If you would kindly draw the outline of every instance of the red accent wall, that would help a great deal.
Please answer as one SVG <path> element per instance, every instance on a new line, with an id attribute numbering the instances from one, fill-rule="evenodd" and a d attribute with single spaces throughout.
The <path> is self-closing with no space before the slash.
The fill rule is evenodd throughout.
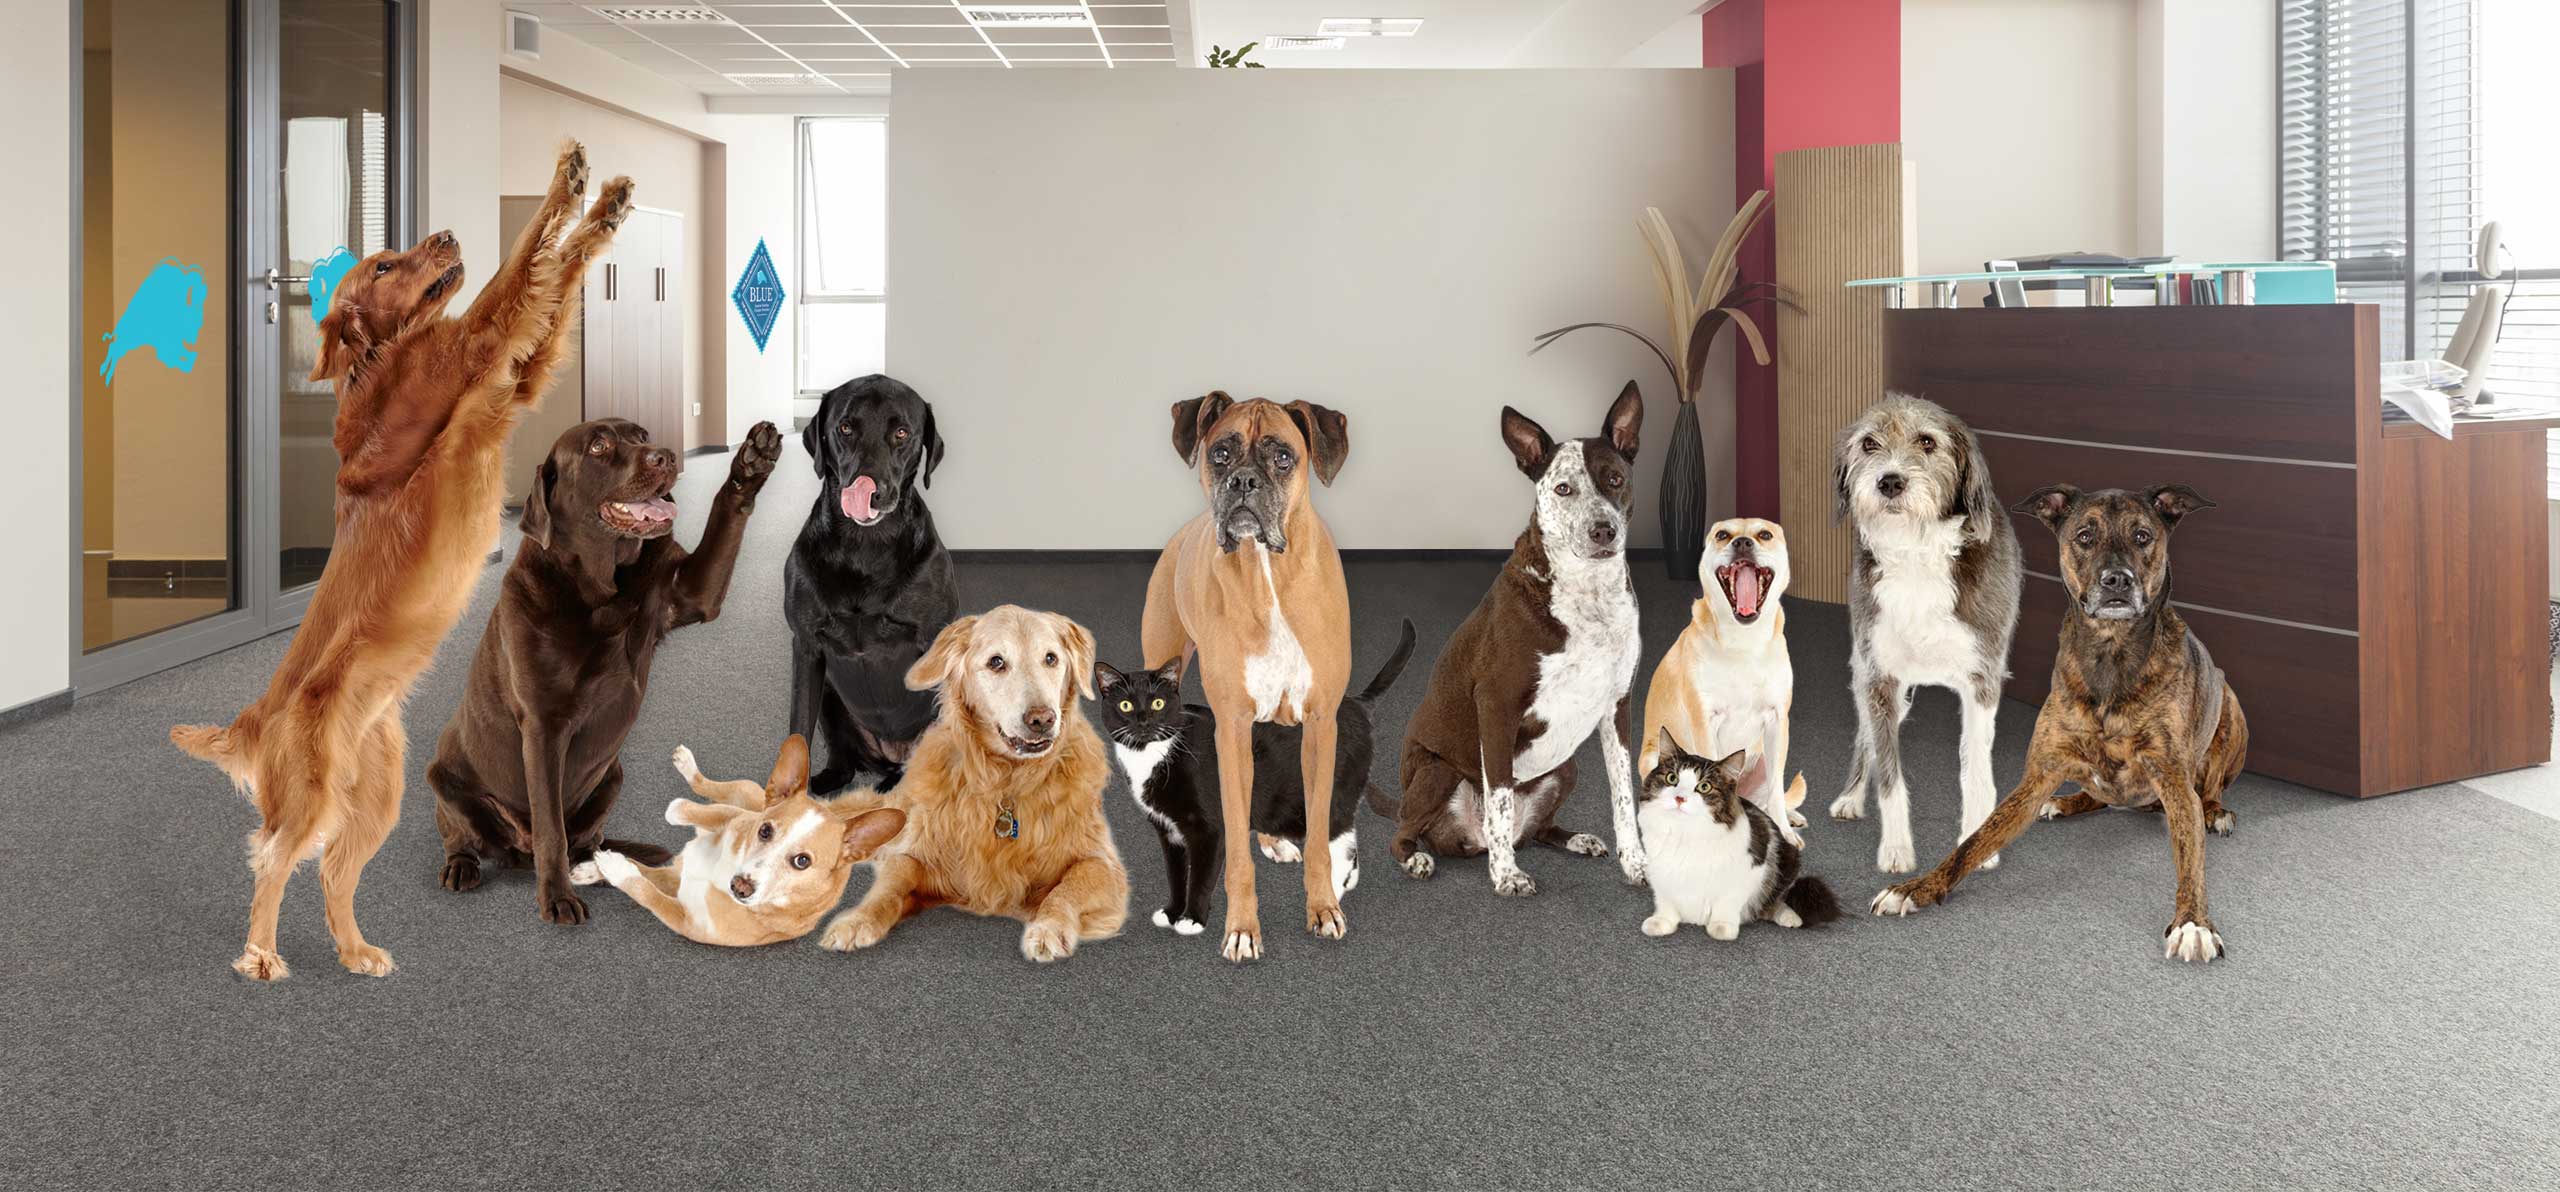
<path id="1" fill-rule="evenodd" d="M 1900 0 L 1725 0 L 1702 16 L 1703 66 L 1735 68 L 1736 203 L 1759 189 L 1773 188 L 1775 154 L 1800 148 L 1899 141 Z M 1776 368 L 1757 365 L 1746 347 L 1737 345 L 1737 515 L 1775 519 L 1779 510 Z M 1744 246 L 1741 274 L 1750 281 L 1774 278 L 1774 213 Z M 1772 319 L 1760 319 L 1774 351 L 1781 351 Z"/>

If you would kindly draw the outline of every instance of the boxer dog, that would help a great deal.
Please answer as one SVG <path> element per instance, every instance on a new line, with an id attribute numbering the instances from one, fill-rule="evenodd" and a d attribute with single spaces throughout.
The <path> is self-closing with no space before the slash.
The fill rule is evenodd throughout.
<path id="1" fill-rule="evenodd" d="M 1255 723 L 1299 724 L 1306 839 L 1331 840 L 1337 710 L 1345 694 L 1351 654 L 1347 589 L 1334 539 L 1311 503 L 1308 474 L 1329 486 L 1349 452 L 1346 416 L 1308 401 L 1235 400 L 1220 391 L 1172 405 L 1172 443 L 1185 464 L 1194 467 L 1210 508 L 1176 533 L 1162 553 L 1149 581 L 1142 626 L 1144 663 L 1153 670 L 1195 649 L 1205 694 L 1215 715 L 1227 911 L 1221 954 L 1234 963 L 1256 960 L 1263 952 L 1251 854 L 1252 731 Z M 1348 929 L 1335 890 L 1331 849 L 1309 849 L 1303 873 L 1307 930 L 1326 938 L 1341 939 Z"/>
<path id="2" fill-rule="evenodd" d="M 2176 872 L 2173 919 L 2163 938 L 2167 958 L 2205 964 L 2225 953 L 2224 941 L 2208 916 L 2203 880 L 2204 833 L 2228 834 L 2234 821 L 2220 799 L 2245 762 L 2248 731 L 2240 703 L 2211 657 L 2171 605 L 2167 542 L 2171 529 L 2188 513 L 2215 506 L 2186 485 L 2163 485 L 2139 494 L 2116 489 L 2085 493 L 2067 484 L 2040 489 L 2015 508 L 2045 521 L 2060 541 L 2060 567 L 2068 598 L 2050 692 L 2036 722 L 2023 778 L 1987 819 L 1930 873 L 1880 891 L 1870 905 L 1875 914 L 1903 916 L 1941 901 L 1967 873 L 2011 843 L 2033 819 L 2065 817 L 2108 806 L 2161 811 L 2166 817 Z M 2065 782 L 2078 783 L 2080 791 L 2066 800 L 2054 797 Z"/>

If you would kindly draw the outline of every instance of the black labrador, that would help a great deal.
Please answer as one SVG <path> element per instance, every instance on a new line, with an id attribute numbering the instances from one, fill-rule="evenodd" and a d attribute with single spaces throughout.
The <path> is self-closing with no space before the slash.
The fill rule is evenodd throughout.
<path id="1" fill-rule="evenodd" d="M 771 423 L 757 423 L 733 457 L 728 480 L 715 497 L 697 551 L 675 543 L 672 490 L 681 466 L 675 451 L 651 444 L 645 428 L 609 417 L 565 431 L 539 466 L 520 521 L 524 537 L 474 656 L 462 703 L 444 730 L 427 776 L 438 797 L 437 819 L 446 851 L 441 883 L 454 892 L 477 888 L 486 862 L 535 868 L 539 915 L 546 923 L 581 924 L 588 912 L 569 881 L 572 864 L 607 846 L 645 864 L 663 864 L 671 854 L 657 845 L 601 839 L 602 824 L 622 785 L 621 748 L 645 697 L 655 651 L 669 630 L 717 618 L 724 601 L 749 515 L 781 452 L 781 436 Z"/>
<path id="2" fill-rule="evenodd" d="M 937 715 L 932 694 L 908 690 L 904 676 L 958 610 L 951 558 L 937 535 L 922 492 L 945 454 L 930 405 L 908 385 L 876 373 L 850 381 L 827 393 L 802 438 L 824 486 L 786 562 L 784 612 L 793 635 L 791 731 L 807 738 L 824 762 L 809 784 L 812 793 L 832 794 L 867 774 L 885 791 L 896 783 L 916 742 Z"/>

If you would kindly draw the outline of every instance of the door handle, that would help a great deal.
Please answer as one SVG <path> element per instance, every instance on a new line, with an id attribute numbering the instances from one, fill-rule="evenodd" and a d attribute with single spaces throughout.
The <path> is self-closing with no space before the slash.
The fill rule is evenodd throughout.
<path id="1" fill-rule="evenodd" d="M 605 276 L 605 297 L 607 301 L 615 300 L 617 295 L 617 279 L 618 269 L 615 263 L 607 262 Z"/>
<path id="2" fill-rule="evenodd" d="M 655 278 L 655 300 L 661 302 L 666 301 L 666 284 L 667 270 L 663 267 L 658 267 L 654 270 Z"/>
<path id="3" fill-rule="evenodd" d="M 264 275 L 265 286 L 270 292 L 275 291 L 285 284 L 307 285 L 314 279 L 308 275 L 284 275 L 274 268 L 269 268 Z"/>

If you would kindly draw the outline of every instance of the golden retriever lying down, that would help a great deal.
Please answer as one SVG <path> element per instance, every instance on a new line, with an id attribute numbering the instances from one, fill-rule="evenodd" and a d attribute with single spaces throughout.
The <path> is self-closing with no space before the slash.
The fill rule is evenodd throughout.
<path id="1" fill-rule="evenodd" d="M 755 946 L 803 937 L 839 904 L 853 868 L 901 830 L 907 817 L 866 791 L 821 802 L 808 794 L 809 760 L 805 739 L 794 733 L 786 741 L 766 785 L 747 780 L 717 781 L 702 776 L 689 749 L 679 746 L 672 759 L 695 793 L 712 803 L 672 799 L 665 812 L 668 823 L 695 828 L 697 834 L 669 866 L 641 866 L 620 852 L 599 848 L 591 862 L 571 869 L 573 884 L 611 883 L 688 940 L 722 946 Z"/>
<path id="2" fill-rule="evenodd" d="M 1094 642 L 1088 630 L 1061 616 L 1007 605 L 950 623 L 905 677 L 910 690 L 939 690 L 940 716 L 921 738 L 889 800 L 908 814 L 905 831 L 874 855 L 874 883 L 858 905 L 831 920 L 820 944 L 835 951 L 870 947 L 910 915 L 940 905 L 1025 920 L 1020 946 L 1025 957 L 1044 964 L 1071 955 L 1080 942 L 1117 935 L 1126 917 L 1130 881 L 1110 837 L 1100 798 L 1109 770 L 1106 752 L 1076 700 L 1093 697 Z"/>

